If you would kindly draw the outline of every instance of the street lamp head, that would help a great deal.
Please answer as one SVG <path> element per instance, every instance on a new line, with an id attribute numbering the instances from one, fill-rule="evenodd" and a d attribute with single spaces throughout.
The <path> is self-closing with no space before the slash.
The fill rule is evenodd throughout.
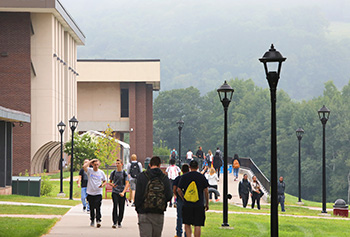
<path id="1" fill-rule="evenodd" d="M 217 88 L 217 90 L 220 100 L 222 103 L 224 107 L 224 108 L 228 108 L 230 102 L 231 102 L 233 95 L 234 90 L 229 84 L 228 86 L 226 79 L 224 83 L 218 90 Z"/>
<path id="2" fill-rule="evenodd" d="M 61 134 L 64 132 L 66 126 L 62 121 L 58 124 L 57 125 L 58 129 Z"/>
<path id="3" fill-rule="evenodd" d="M 69 120 L 69 124 L 72 131 L 74 131 L 77 127 L 79 121 L 74 117 L 76 116 L 74 116 Z"/>
<path id="4" fill-rule="evenodd" d="M 264 54 L 262 58 L 261 58 L 258 60 L 264 64 L 265 73 L 267 78 L 270 74 L 276 74 L 278 77 L 279 79 L 282 63 L 287 59 L 283 57 L 280 52 L 275 49 L 273 44 L 271 44 L 271 46 L 269 50 Z M 277 67 L 277 71 L 273 71 L 268 69 L 268 65 L 275 64 L 278 63 Z"/>
<path id="5" fill-rule="evenodd" d="M 299 127 L 296 131 L 296 135 L 299 140 L 301 140 L 303 136 L 304 132 L 304 130 L 303 129 Z"/>
<path id="6" fill-rule="evenodd" d="M 178 125 L 178 129 L 181 130 L 182 129 L 184 125 L 184 121 L 181 119 L 175 123 Z"/>
<path id="7" fill-rule="evenodd" d="M 326 123 L 328 121 L 330 113 L 330 111 L 327 107 L 326 108 L 324 104 L 323 107 L 319 110 L 318 111 L 319 119 L 320 119 L 322 123 Z"/>

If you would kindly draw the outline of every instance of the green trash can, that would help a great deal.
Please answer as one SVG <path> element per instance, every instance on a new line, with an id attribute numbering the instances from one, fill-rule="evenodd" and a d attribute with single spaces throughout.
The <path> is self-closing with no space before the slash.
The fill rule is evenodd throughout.
<path id="1" fill-rule="evenodd" d="M 22 195 L 27 196 L 35 196 L 40 197 L 41 183 L 41 177 L 31 176 L 13 176 L 12 179 L 12 194 Z"/>
<path id="2" fill-rule="evenodd" d="M 144 168 L 147 170 L 148 169 L 151 158 L 149 157 L 147 157 L 144 162 Z"/>

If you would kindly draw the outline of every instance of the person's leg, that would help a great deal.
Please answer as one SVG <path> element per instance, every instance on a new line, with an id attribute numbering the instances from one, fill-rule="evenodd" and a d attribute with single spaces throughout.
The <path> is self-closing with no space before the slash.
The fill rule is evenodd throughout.
<path id="1" fill-rule="evenodd" d="M 88 196 L 88 200 L 90 207 L 90 220 L 93 221 L 95 220 L 95 196 L 89 195 Z"/>
<path id="2" fill-rule="evenodd" d="M 255 198 L 256 200 L 255 195 L 255 193 L 253 193 L 252 198 L 251 196 L 252 202 L 251 208 L 254 209 L 255 203 Z"/>
<path id="3" fill-rule="evenodd" d="M 285 196 L 283 195 L 281 195 L 281 206 L 282 212 L 285 212 L 285 208 L 284 204 L 285 200 Z"/>
<path id="4" fill-rule="evenodd" d="M 181 198 L 178 198 L 177 203 L 177 218 L 176 231 L 176 235 L 178 236 L 182 236 L 183 231 L 182 228 L 183 221 L 182 220 L 182 212 L 183 202 Z"/>
<path id="5" fill-rule="evenodd" d="M 152 237 L 160 237 L 162 236 L 162 232 L 164 223 L 164 214 L 160 214 L 148 213 L 150 220 L 151 218 L 152 228 Z"/>
<path id="6" fill-rule="evenodd" d="M 119 194 L 113 193 L 112 192 L 113 208 L 112 213 L 112 217 L 113 225 L 116 225 L 117 223 L 117 217 L 118 219 L 117 212 L 117 207 L 118 209 L 117 204 L 118 203 L 117 196 Z"/>
<path id="7" fill-rule="evenodd" d="M 258 196 L 256 200 L 257 202 L 257 207 L 259 211 L 260 209 L 260 196 Z M 260 195 L 260 194 L 259 193 L 259 195 Z"/>
<path id="8" fill-rule="evenodd" d="M 238 180 L 239 167 L 237 170 L 237 176 L 236 176 Z"/>
<path id="9" fill-rule="evenodd" d="M 81 190 L 81 200 L 83 207 L 84 212 L 86 208 L 86 187 L 82 187 Z"/>
<path id="10" fill-rule="evenodd" d="M 124 214 L 125 204 L 126 199 L 124 195 L 124 197 L 122 197 L 119 195 L 118 194 L 119 198 L 118 196 L 119 202 L 119 208 L 118 221 L 118 225 L 121 225 L 121 223 L 123 219 Z"/>
<path id="11" fill-rule="evenodd" d="M 148 220 L 147 215 L 149 214 L 138 214 L 138 218 L 139 234 L 142 237 L 152 237 L 152 225 L 150 221 Z"/>
<path id="12" fill-rule="evenodd" d="M 85 186 L 85 198 L 84 198 L 86 201 L 86 205 L 88 213 L 90 211 L 90 207 L 88 202 L 87 199 L 87 189 Z"/>
<path id="13" fill-rule="evenodd" d="M 192 236 L 192 230 L 191 225 L 185 224 L 185 230 L 186 236 L 190 236 L 188 237 Z"/>
<path id="14" fill-rule="evenodd" d="M 248 195 L 242 195 L 243 207 L 245 208 L 247 206 L 248 200 Z"/>
<path id="15" fill-rule="evenodd" d="M 200 237 L 201 235 L 201 226 L 195 226 L 194 229 L 194 237 Z"/>
<path id="16" fill-rule="evenodd" d="M 217 192 L 214 192 L 215 198 L 216 201 L 218 198 Z M 214 187 L 217 191 L 218 190 L 218 186 L 217 185 L 213 185 L 213 189 Z"/>
<path id="17" fill-rule="evenodd" d="M 96 207 L 95 205 L 96 211 L 96 220 L 97 222 L 101 222 L 101 211 L 102 199 L 102 195 L 96 195 L 96 203 L 95 201 L 96 205 L 95 203 Z"/>

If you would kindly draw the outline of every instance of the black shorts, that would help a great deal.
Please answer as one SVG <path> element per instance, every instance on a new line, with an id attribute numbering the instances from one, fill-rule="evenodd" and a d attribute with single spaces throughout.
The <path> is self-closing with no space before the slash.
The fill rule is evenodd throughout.
<path id="1" fill-rule="evenodd" d="M 203 206 L 183 206 L 182 212 L 183 222 L 185 224 L 196 226 L 204 226 L 205 220 L 205 207 Z"/>

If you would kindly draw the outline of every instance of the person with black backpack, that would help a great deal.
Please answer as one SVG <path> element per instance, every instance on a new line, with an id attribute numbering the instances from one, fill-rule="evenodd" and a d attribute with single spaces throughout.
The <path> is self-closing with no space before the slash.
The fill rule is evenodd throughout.
<path id="1" fill-rule="evenodd" d="M 109 178 L 111 184 L 112 184 L 113 188 L 112 192 L 113 206 L 112 217 L 113 223 L 112 228 L 116 228 L 118 224 L 118 228 L 122 227 L 121 223 L 123 219 L 124 213 L 125 203 L 126 199 L 125 194 L 129 186 L 129 181 L 127 173 L 123 169 L 123 164 L 121 160 L 117 158 L 116 163 L 117 169 L 113 171 L 112 172 Z M 119 211 L 118 213 L 118 209 L 119 207 Z"/>
<path id="2" fill-rule="evenodd" d="M 130 201 L 132 201 L 132 205 L 133 207 L 135 206 L 134 201 L 135 201 L 134 199 L 136 187 L 136 182 L 138 174 L 140 174 L 142 171 L 142 167 L 141 163 L 137 161 L 137 157 L 136 154 L 132 154 L 130 160 L 131 158 L 131 162 L 127 164 L 127 173 L 129 174 L 130 192 Z"/>
<path id="3" fill-rule="evenodd" d="M 162 231 L 164 222 L 164 211 L 166 210 L 167 204 L 171 199 L 173 194 L 171 186 L 170 181 L 160 168 L 161 161 L 158 156 L 153 156 L 150 161 L 150 169 L 140 173 L 137 177 L 135 199 L 135 208 L 138 214 L 139 233 L 141 237 L 150 236 L 155 237 L 159 237 L 162 235 Z"/>

